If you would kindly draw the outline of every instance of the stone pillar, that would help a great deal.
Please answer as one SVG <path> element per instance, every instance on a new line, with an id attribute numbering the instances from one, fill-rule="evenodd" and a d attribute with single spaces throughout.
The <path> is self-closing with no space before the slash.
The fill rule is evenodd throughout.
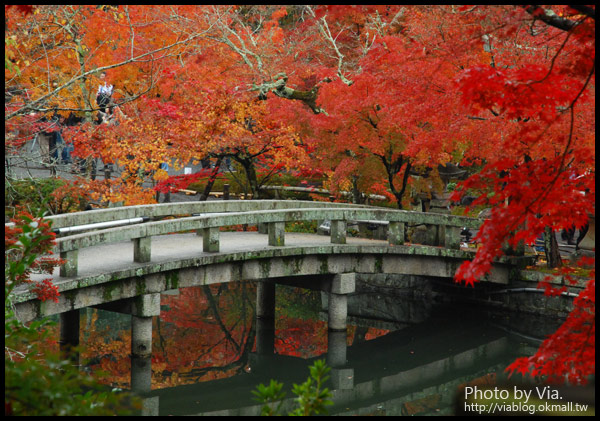
<path id="1" fill-rule="evenodd" d="M 131 313 L 132 315 L 132 325 L 131 332 L 132 336 L 131 351 L 132 356 L 144 358 L 150 357 L 152 349 L 152 317 L 160 315 L 160 293 L 153 293 L 136 297 L 132 299 Z"/>
<path id="2" fill-rule="evenodd" d="M 268 356 L 274 354 L 274 329 L 275 303 L 275 292 L 276 284 L 271 281 L 264 280 L 258 282 L 257 289 L 256 314 L 256 353 L 260 356 Z"/>
<path id="3" fill-rule="evenodd" d="M 256 317 L 256 351 L 257 355 L 264 356 L 273 355 L 275 350 L 274 349 L 274 340 L 275 336 L 274 331 L 274 318 L 266 318 L 264 317 L 260 318 Z"/>
<path id="4" fill-rule="evenodd" d="M 328 309 L 328 329 L 334 331 L 346 331 L 347 325 L 347 295 L 355 291 L 355 283 L 356 273 L 344 273 L 334 275 L 329 296 Z"/>
<path id="5" fill-rule="evenodd" d="M 71 361 L 75 365 L 79 365 L 79 351 L 76 349 L 79 345 L 80 315 L 80 309 L 72 310 L 60 314 L 60 333 L 59 346 L 62 359 Z"/>
<path id="6" fill-rule="evenodd" d="M 274 318 L 275 312 L 275 283 L 272 281 L 263 280 L 258 282 L 257 289 L 256 318 Z"/>
<path id="7" fill-rule="evenodd" d="M 147 397 L 144 394 L 151 391 L 151 379 L 152 375 L 151 364 L 151 358 L 147 357 L 142 358 L 131 356 L 131 385 L 130 390 L 141 396 L 141 416 L 159 416 L 159 396 Z"/>
<path id="8" fill-rule="evenodd" d="M 330 377 L 334 390 L 351 390 L 354 386 L 354 369 L 346 366 L 347 350 L 347 331 L 329 331 L 328 333 L 328 346 L 326 362 L 329 367 L 331 367 Z"/>
<path id="9" fill-rule="evenodd" d="M 66 260 L 64 264 L 60 266 L 60 277 L 73 277 L 77 276 L 78 268 L 78 250 L 70 250 L 72 251 L 60 252 L 60 258 Z"/>
<path id="10" fill-rule="evenodd" d="M 347 340 L 347 331 L 336 331 L 328 330 L 328 344 L 326 360 L 327 365 L 333 368 L 339 367 L 343 367 L 346 363 L 347 345 L 346 338 Z"/>
<path id="11" fill-rule="evenodd" d="M 257 226 L 258 233 L 263 234 L 268 234 L 268 223 L 258 223 Z"/>
<path id="12" fill-rule="evenodd" d="M 151 390 L 151 358 L 147 357 L 144 358 L 131 356 L 131 391 L 138 393 L 142 393 L 147 392 Z"/>
<path id="13" fill-rule="evenodd" d="M 335 331 L 346 331 L 347 327 L 347 296 L 345 295 L 330 293 L 329 297 L 328 310 L 328 329 Z"/>
<path id="14" fill-rule="evenodd" d="M 151 237 L 142 237 L 133 239 L 132 239 L 134 246 L 134 262 L 142 263 L 151 262 Z"/>
<path id="15" fill-rule="evenodd" d="M 425 237 L 423 245 L 440 246 L 439 230 L 439 226 L 434 224 L 425 224 L 426 228 L 424 233 Z"/>
<path id="16" fill-rule="evenodd" d="M 268 224 L 268 244 L 271 246 L 285 246 L 285 222 L 273 222 Z"/>
<path id="17" fill-rule="evenodd" d="M 131 353 L 132 357 L 146 358 L 151 356 L 152 348 L 152 317 L 139 317 L 132 314 L 131 329 Z"/>
<path id="18" fill-rule="evenodd" d="M 153 293 L 136 297 L 130 300 L 131 306 L 130 311 L 132 316 L 131 325 L 131 389 L 140 392 L 145 392 L 150 390 L 151 386 L 151 365 L 152 343 L 152 317 L 160 314 L 160 293 Z"/>
<path id="19" fill-rule="evenodd" d="M 388 243 L 391 245 L 403 245 L 405 240 L 404 235 L 404 223 L 400 222 L 390 222 L 388 228 Z"/>
<path id="20" fill-rule="evenodd" d="M 228 184 L 224 184 L 223 187 L 223 200 L 229 200 L 230 198 L 230 185 Z"/>
<path id="21" fill-rule="evenodd" d="M 203 252 L 219 252 L 220 243 L 220 236 L 219 227 L 211 227 L 202 229 L 203 241 Z"/>
<path id="22" fill-rule="evenodd" d="M 346 221 L 342 220 L 331 220 L 331 243 L 338 244 L 346 244 Z"/>
<path id="23" fill-rule="evenodd" d="M 449 226 L 445 226 L 444 238 L 444 244 L 445 248 L 452 249 L 460 249 L 460 235 L 461 229 L 458 227 Z"/>

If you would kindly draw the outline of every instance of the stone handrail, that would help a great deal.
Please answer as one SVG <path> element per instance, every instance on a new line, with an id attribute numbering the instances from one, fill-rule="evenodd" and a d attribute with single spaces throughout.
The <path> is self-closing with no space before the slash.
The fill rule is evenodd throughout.
<path id="1" fill-rule="evenodd" d="M 365 207 L 333 206 L 328 202 L 326 207 L 299 208 L 268 210 L 255 210 L 239 212 L 230 211 L 236 207 L 204 206 L 204 213 L 214 212 L 208 215 L 195 216 L 106 229 L 72 235 L 57 239 L 55 249 L 66 262 L 61 268 L 60 275 L 66 277 L 77 277 L 77 250 L 97 245 L 121 241 L 132 240 L 134 244 L 134 262 L 142 263 L 150 262 L 152 236 L 191 231 L 203 236 L 203 252 L 219 252 L 219 228 L 228 226 L 244 224 L 266 224 L 268 232 L 268 245 L 273 246 L 283 246 L 285 242 L 285 222 L 331 219 L 331 242 L 335 244 L 346 244 L 346 222 L 360 220 L 389 221 L 388 234 L 389 245 L 404 245 L 404 224 L 424 224 L 434 228 L 445 227 L 444 234 L 439 236 L 439 244 L 451 249 L 460 249 L 460 231 L 461 227 L 478 228 L 483 221 L 477 219 L 459 216 Z M 174 208 L 179 211 L 183 208 L 189 210 L 193 207 L 178 206 Z M 137 206 L 137 211 L 151 209 Z M 167 212 L 166 207 L 154 214 Z M 279 201 L 279 206 L 287 205 L 287 202 Z M 299 204 L 293 200 L 290 205 Z M 304 202 L 314 204 L 320 202 Z M 225 208 L 230 212 L 222 212 Z"/>
<path id="2" fill-rule="evenodd" d="M 315 208 L 319 207 L 336 208 L 359 208 L 368 206 L 341 203 L 283 200 L 231 200 L 229 201 L 205 201 L 170 203 L 130 206 L 85 211 L 49 216 L 44 219 L 51 221 L 53 229 L 111 221 L 141 217 L 156 218 L 177 215 L 208 213 L 237 212 L 297 208 Z M 8 226 L 12 224 L 4 224 Z"/>

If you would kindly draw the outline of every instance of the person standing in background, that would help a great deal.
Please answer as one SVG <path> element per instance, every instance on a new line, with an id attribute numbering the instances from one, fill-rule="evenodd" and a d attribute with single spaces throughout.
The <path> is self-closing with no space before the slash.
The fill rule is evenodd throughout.
<path id="1" fill-rule="evenodd" d="M 112 103 L 113 85 L 109 81 L 106 72 L 102 72 L 99 77 L 101 82 L 98 88 L 96 99 L 97 104 L 100 109 L 100 111 L 106 114 L 112 114 L 112 107 L 108 106 Z"/>

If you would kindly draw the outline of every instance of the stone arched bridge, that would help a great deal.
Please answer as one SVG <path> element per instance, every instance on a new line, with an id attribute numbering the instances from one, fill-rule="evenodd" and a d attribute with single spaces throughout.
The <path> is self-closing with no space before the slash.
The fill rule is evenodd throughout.
<path id="1" fill-rule="evenodd" d="M 460 249 L 460 231 L 462 227 L 479 228 L 482 220 L 443 214 L 414 212 L 335 203 L 295 201 L 222 201 L 145 205 L 81 212 L 50 217 L 58 235 L 55 250 L 66 261 L 52 276 L 60 292 L 58 302 L 39 300 L 23 286 L 14 289 L 10 297 L 18 319 L 23 322 L 55 314 L 60 314 L 60 344 L 65 356 L 77 361 L 79 355 L 68 351 L 79 344 L 80 308 L 94 307 L 131 315 L 132 391 L 150 391 L 152 335 L 152 317 L 160 315 L 160 293 L 178 288 L 245 280 L 258 280 L 256 308 L 258 331 L 274 329 L 275 283 L 287 283 L 328 293 L 328 326 L 331 333 L 345 331 L 347 319 L 347 296 L 355 290 L 356 276 L 364 274 L 402 274 L 452 278 L 461 262 L 473 257 L 474 252 Z M 347 224 L 366 220 L 370 225 L 387 225 L 387 240 L 347 237 Z M 286 222 L 331 220 L 331 236 L 285 232 Z M 491 272 L 483 281 L 507 284 L 517 261 L 503 259 L 495 263 Z M 426 225 L 429 246 L 405 242 L 405 225 L 411 226 Z M 259 225 L 259 231 L 227 232 L 221 228 L 241 225 Z M 257 352 L 262 353 L 272 348 L 257 339 Z"/>
<path id="2" fill-rule="evenodd" d="M 58 303 L 47 301 L 42 303 L 24 289 L 15 289 L 13 300 L 19 318 L 24 321 L 87 307 L 146 296 L 177 288 L 243 280 L 283 280 L 292 278 L 309 287 L 318 279 L 333 293 L 344 294 L 354 291 L 354 273 L 385 273 L 451 277 L 462 262 L 473 257 L 473 251 L 460 250 L 460 231 L 462 227 L 478 228 L 482 221 L 477 219 L 451 215 L 405 211 L 337 203 L 265 200 L 261 201 L 219 201 L 132 206 L 66 214 L 51 217 L 53 229 L 58 232 L 56 251 L 66 262 L 52 277 L 61 294 Z M 348 221 L 366 221 L 388 224 L 388 241 L 346 237 L 346 228 Z M 284 232 L 286 221 L 331 220 L 331 236 L 327 236 Z M 427 226 L 435 245 L 428 246 L 405 243 L 405 224 Z M 511 264 L 508 259 L 498 262 L 486 281 L 508 284 Z M 259 232 L 221 232 L 220 228 L 242 224 L 261 225 Z M 136 221 L 136 225 L 106 226 Z"/>

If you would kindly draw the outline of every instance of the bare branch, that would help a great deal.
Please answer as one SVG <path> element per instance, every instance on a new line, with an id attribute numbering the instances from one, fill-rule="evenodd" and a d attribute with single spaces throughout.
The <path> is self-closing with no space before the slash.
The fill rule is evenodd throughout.
<path id="1" fill-rule="evenodd" d="M 344 83 L 349 86 L 353 84 L 353 82 L 345 77 L 342 70 L 343 64 L 344 56 L 339 50 L 335 40 L 332 35 L 326 20 L 326 15 L 321 20 L 322 23 L 318 22 L 319 29 L 324 38 L 331 43 L 338 58 L 338 70 L 337 74 Z"/>
<path id="2" fill-rule="evenodd" d="M 167 46 L 161 47 L 149 52 L 144 53 L 121 62 L 101 67 L 86 71 L 78 75 L 73 77 L 68 81 L 47 94 L 40 97 L 25 105 L 19 109 L 11 113 L 5 115 L 5 121 L 38 108 L 38 105 L 42 103 L 47 99 L 55 95 L 77 82 L 85 78 L 89 75 L 113 68 L 120 67 L 131 63 L 144 61 L 146 58 L 150 57 L 153 61 L 158 60 L 163 57 L 155 58 L 153 57 L 154 55 L 174 48 L 175 47 L 188 43 L 197 38 L 202 36 L 206 33 L 204 32 L 192 35 L 183 40 L 175 42 Z"/>

